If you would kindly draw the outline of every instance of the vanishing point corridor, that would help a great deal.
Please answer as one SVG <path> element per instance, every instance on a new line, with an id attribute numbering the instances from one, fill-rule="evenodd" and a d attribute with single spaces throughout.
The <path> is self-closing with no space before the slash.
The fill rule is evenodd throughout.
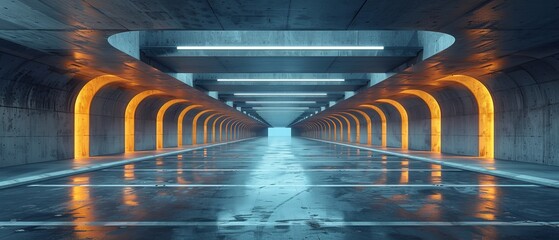
<path id="1" fill-rule="evenodd" d="M 153 239 L 154 234 L 160 239 L 301 239 L 302 235 L 309 239 L 471 239 L 528 239 L 536 239 L 559 234 L 557 218 L 559 194 L 555 189 L 414 160 L 300 138 L 279 137 L 255 139 L 148 160 L 88 173 L 1 190 L 0 215 L 9 222 L 1 222 L 0 239 Z M 9 218 L 13 220 L 14 226 L 10 226 Z"/>

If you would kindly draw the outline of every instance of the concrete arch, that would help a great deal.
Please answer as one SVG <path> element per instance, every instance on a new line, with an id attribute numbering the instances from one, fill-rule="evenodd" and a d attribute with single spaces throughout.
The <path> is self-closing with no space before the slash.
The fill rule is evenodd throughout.
<path id="1" fill-rule="evenodd" d="M 198 125 L 197 123 L 199 118 L 204 114 L 209 112 L 213 112 L 216 110 L 203 110 L 195 115 L 193 119 L 192 126 L 192 143 L 193 145 L 197 144 L 197 129 Z M 205 128 L 205 125 L 204 126 Z"/>
<path id="2" fill-rule="evenodd" d="M 179 99 L 172 99 L 174 100 L 169 100 L 169 101 L 162 105 L 158 111 L 156 121 L 156 149 L 160 149 L 163 148 L 163 132 L 164 116 L 166 112 L 169 108 L 175 104 L 179 103 L 183 103 L 187 102 L 187 100 Z"/>
<path id="3" fill-rule="evenodd" d="M 494 156 L 494 138 L 495 140 L 494 131 L 495 133 L 494 126 L 495 122 L 494 117 L 494 103 L 491 94 L 485 85 L 478 80 L 472 77 L 464 75 L 452 75 L 436 80 L 438 82 L 452 82 L 461 84 L 469 90 L 476 100 L 478 107 L 478 136 L 479 142 L 478 151 L 480 157 L 493 158 Z"/>
<path id="4" fill-rule="evenodd" d="M 215 116 L 219 116 L 221 113 L 216 112 L 208 116 L 204 121 L 203 126 L 204 132 L 203 137 L 204 135 L 203 142 L 204 144 L 208 143 L 208 124 L 211 119 Z"/>
<path id="5" fill-rule="evenodd" d="M 354 121 L 356 125 L 355 127 L 356 131 L 355 129 L 356 134 L 355 138 L 355 142 L 358 143 L 360 142 L 361 134 L 361 126 L 359 118 L 353 114 L 346 112 L 340 112 L 340 114 L 345 114 L 351 117 Z"/>
<path id="6" fill-rule="evenodd" d="M 321 138 L 321 134 L 320 136 L 322 130 L 322 126 L 320 125 L 316 122 L 309 122 L 311 125 L 314 131 L 313 135 L 315 135 L 312 137 L 319 139 L 317 138 Z"/>
<path id="7" fill-rule="evenodd" d="M 163 94 L 163 92 L 158 90 L 147 90 L 142 92 L 141 92 L 134 96 L 129 102 L 126 108 L 125 113 L 124 125 L 125 135 L 125 152 L 133 152 L 135 149 L 134 145 L 135 145 L 134 137 L 135 135 L 135 131 L 134 127 L 135 121 L 135 116 L 136 110 L 139 104 L 146 98 L 150 96 L 156 95 Z"/>
<path id="8" fill-rule="evenodd" d="M 185 115 L 191 110 L 195 108 L 199 108 L 203 106 L 201 105 L 191 105 L 189 106 L 188 106 L 181 111 L 178 117 L 177 124 L 177 146 L 179 147 L 183 145 L 183 123 Z"/>
<path id="9" fill-rule="evenodd" d="M 332 140 L 333 135 L 332 132 L 333 129 L 332 128 L 331 121 L 326 120 L 326 119 L 323 118 L 320 120 L 328 126 L 328 130 L 327 135 L 328 137 L 325 139 Z"/>
<path id="10" fill-rule="evenodd" d="M 229 141 L 232 137 L 232 126 L 236 121 L 232 116 L 227 122 L 225 125 L 225 141 Z"/>
<path id="11" fill-rule="evenodd" d="M 330 134 L 330 140 L 335 141 L 337 141 L 337 127 L 335 121 L 332 119 L 335 119 L 328 116 L 327 116 L 325 117 L 324 118 L 324 119 L 330 122 L 330 124 L 331 122 L 333 127 L 332 132 L 333 133 L 331 136 Z M 340 123 L 341 125 L 341 120 Z M 333 135 L 333 139 L 332 136 L 332 135 Z"/>
<path id="12" fill-rule="evenodd" d="M 346 111 L 350 111 L 355 112 L 361 114 L 366 121 L 367 125 L 367 145 L 371 145 L 372 143 L 372 125 L 370 116 L 368 115 L 364 112 L 360 110 L 354 109 L 349 109 Z"/>
<path id="13" fill-rule="evenodd" d="M 214 121 L 212 125 L 212 143 L 216 143 L 216 130 L 217 122 L 221 119 L 228 116 L 225 115 L 221 115 L 217 117 Z M 221 133 L 220 134 L 221 136 Z"/>
<path id="14" fill-rule="evenodd" d="M 346 122 L 347 126 L 347 142 L 351 142 L 351 123 L 348 118 L 340 114 L 331 114 L 332 116 L 336 116 L 342 118 Z"/>
<path id="15" fill-rule="evenodd" d="M 382 110 L 376 106 L 367 104 L 362 104 L 364 105 L 360 105 L 360 107 L 367 108 L 374 110 L 379 116 L 381 120 L 381 145 L 382 147 L 386 147 L 386 142 L 387 137 L 386 134 L 387 130 L 386 125 L 386 116 Z"/>
<path id="16" fill-rule="evenodd" d="M 403 106 L 398 102 L 394 100 L 388 99 L 379 99 L 375 102 L 385 103 L 389 104 L 396 108 L 400 114 L 401 120 L 401 148 L 407 150 L 408 148 L 409 132 L 408 127 L 409 129 L 409 121 L 407 112 Z"/>
<path id="17" fill-rule="evenodd" d="M 220 129 L 220 138 L 219 138 L 221 143 L 223 140 L 223 125 L 226 121 L 227 123 L 225 125 L 225 134 L 227 135 L 227 125 L 232 118 L 232 117 L 229 116 L 227 117 L 221 121 L 219 129 Z M 226 137 L 226 142 L 227 140 L 227 136 Z"/>
<path id="18" fill-rule="evenodd" d="M 436 99 L 430 94 L 424 91 L 420 90 L 405 90 L 400 93 L 404 94 L 408 94 L 413 95 L 421 99 L 425 102 L 428 107 L 430 111 L 431 121 L 431 151 L 439 153 L 441 152 L 441 125 L 442 127 L 441 118 L 441 111 L 440 106 Z"/>
<path id="19" fill-rule="evenodd" d="M 240 124 L 241 126 L 242 122 L 241 120 L 237 120 L 236 124 L 232 125 L 233 136 L 232 140 L 238 140 L 239 138 Z"/>
<path id="20" fill-rule="evenodd" d="M 106 85 L 117 82 L 125 82 L 128 80 L 112 75 L 102 75 L 91 80 L 82 87 L 77 95 L 74 106 L 74 158 L 90 157 L 90 115 L 91 103 L 97 92 Z"/>

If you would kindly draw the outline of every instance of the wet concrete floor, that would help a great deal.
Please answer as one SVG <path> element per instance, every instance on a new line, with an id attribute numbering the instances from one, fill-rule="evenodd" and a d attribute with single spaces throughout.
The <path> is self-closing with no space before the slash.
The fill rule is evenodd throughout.
<path id="1" fill-rule="evenodd" d="M 252 140 L 195 151 L 38 183 L 30 185 L 0 190 L 0 239 L 557 239 L 559 235 L 559 190 L 518 181 L 456 169 L 419 161 L 384 155 L 348 147 L 296 138 L 260 138 Z"/>

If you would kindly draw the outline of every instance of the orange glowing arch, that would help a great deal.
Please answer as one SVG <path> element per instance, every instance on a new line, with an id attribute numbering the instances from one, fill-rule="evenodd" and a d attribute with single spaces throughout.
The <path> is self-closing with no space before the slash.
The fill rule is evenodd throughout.
<path id="1" fill-rule="evenodd" d="M 479 143 L 478 149 L 480 157 L 493 158 L 494 156 L 494 103 L 491 94 L 485 85 L 475 78 L 463 75 L 449 75 L 451 76 L 436 80 L 442 82 L 451 82 L 458 83 L 466 87 L 473 95 L 476 100 L 478 107 L 478 113 L 479 117 L 478 121 Z"/>
<path id="2" fill-rule="evenodd" d="M 386 147 L 386 117 L 384 113 L 381 109 L 376 106 L 372 105 L 364 104 L 365 105 L 360 105 L 360 107 L 368 108 L 374 110 L 379 116 L 381 120 L 381 145 L 382 147 Z"/>
<path id="3" fill-rule="evenodd" d="M 195 108 L 199 108 L 203 106 L 200 105 L 190 105 L 182 110 L 179 115 L 178 117 L 177 128 L 177 146 L 179 147 L 183 145 L 183 123 L 185 115 L 191 110 Z"/>
<path id="4" fill-rule="evenodd" d="M 154 95 L 163 94 L 163 92 L 158 90 L 147 90 L 142 92 L 141 92 L 133 97 L 129 102 L 126 108 L 125 113 L 124 121 L 125 125 L 125 152 L 133 152 L 135 149 L 135 116 L 136 110 L 139 104 L 146 98 Z"/>
<path id="5" fill-rule="evenodd" d="M 221 118 L 228 117 L 225 115 L 220 115 L 222 116 L 218 116 L 214 121 L 212 125 L 212 143 L 215 143 L 217 141 L 216 136 L 216 129 L 217 123 Z M 220 138 L 221 136 L 221 131 L 220 133 Z"/>
<path id="6" fill-rule="evenodd" d="M 192 143 L 193 145 L 197 144 L 197 123 L 199 118 L 204 114 L 209 112 L 213 112 L 215 110 L 203 110 L 195 115 L 193 119 L 192 126 Z M 204 127 L 205 129 L 205 124 Z"/>
<path id="7" fill-rule="evenodd" d="M 333 132 L 333 138 L 332 140 L 332 135 L 330 136 L 331 138 L 330 140 L 337 141 L 337 126 L 335 122 L 331 117 L 328 116 L 323 119 L 330 121 L 332 123 L 333 129 L 332 128 Z M 341 122 L 340 123 L 341 125 Z"/>
<path id="8" fill-rule="evenodd" d="M 204 132 L 203 137 L 204 135 L 203 142 L 204 144 L 208 143 L 208 122 L 215 116 L 217 116 L 221 114 L 219 113 L 214 113 L 210 115 L 204 120 Z M 214 134 L 215 130 L 215 128 L 212 128 L 212 134 Z M 214 125 L 215 127 L 215 124 Z"/>
<path id="9" fill-rule="evenodd" d="M 327 138 L 325 139 L 332 140 L 332 135 L 333 137 L 332 131 L 332 127 L 330 123 L 330 121 L 328 121 L 325 119 L 321 119 L 321 122 L 325 124 L 326 126 L 327 124 L 328 129 L 327 134 Z"/>
<path id="10" fill-rule="evenodd" d="M 90 114 L 91 104 L 98 91 L 108 84 L 118 82 L 125 82 L 128 80 L 112 75 L 104 75 L 95 78 L 86 83 L 80 90 L 76 98 L 74 108 L 74 157 L 79 158 L 90 157 Z"/>
<path id="11" fill-rule="evenodd" d="M 391 105 L 395 107 L 399 113 L 401 117 L 401 148 L 404 149 L 408 149 L 408 127 L 409 125 L 408 120 L 408 116 L 407 112 L 403 106 L 399 102 L 389 99 L 379 99 L 375 101 L 377 102 L 386 103 Z"/>
<path id="12" fill-rule="evenodd" d="M 162 105 L 158 111 L 156 121 L 156 148 L 159 149 L 163 148 L 163 134 L 164 116 L 167 110 L 174 104 L 187 102 L 187 100 L 179 99 L 175 99 L 169 101 Z"/>
<path id="13" fill-rule="evenodd" d="M 344 120 L 347 124 L 347 142 L 351 142 L 351 123 L 348 118 L 340 114 L 332 114 L 332 116 L 336 116 L 341 118 L 344 119 Z M 358 131 L 357 129 L 356 131 Z"/>
<path id="14" fill-rule="evenodd" d="M 227 135 L 227 126 L 228 122 L 233 118 L 231 117 L 227 117 L 221 121 L 220 124 L 219 130 L 220 134 L 220 142 L 224 141 L 223 140 L 223 125 L 227 120 L 227 123 L 225 125 L 225 134 Z M 226 142 L 227 140 L 227 136 L 226 137 Z"/>
<path id="15" fill-rule="evenodd" d="M 367 145 L 371 145 L 372 143 L 372 126 L 370 117 L 364 112 L 360 110 L 354 109 L 350 109 L 346 111 L 350 111 L 355 112 L 361 114 L 366 121 L 367 125 Z"/>
<path id="16" fill-rule="evenodd" d="M 441 152 L 441 110 L 439 104 L 435 98 L 427 92 L 419 90 L 405 90 L 400 93 L 406 94 L 410 94 L 418 97 L 424 101 L 428 107 L 430 111 L 431 121 L 431 151 L 439 153 Z"/>

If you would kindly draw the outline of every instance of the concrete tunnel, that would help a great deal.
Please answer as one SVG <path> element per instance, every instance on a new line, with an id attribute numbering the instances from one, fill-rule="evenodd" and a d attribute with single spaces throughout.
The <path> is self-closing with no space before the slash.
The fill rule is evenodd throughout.
<path id="1" fill-rule="evenodd" d="M 170 1 L 94 0 L 90 1 L 0 1 L 0 239 L 203 239 L 553 239 L 559 232 L 559 190 L 559 29 L 559 1 L 374 1 L 360 0 L 338 1 Z"/>

